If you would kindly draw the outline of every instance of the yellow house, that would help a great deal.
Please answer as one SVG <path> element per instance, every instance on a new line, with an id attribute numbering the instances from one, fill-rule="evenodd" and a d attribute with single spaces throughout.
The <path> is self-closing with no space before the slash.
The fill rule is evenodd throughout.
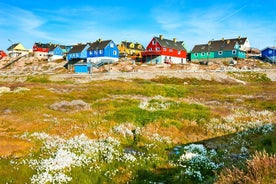
<path id="1" fill-rule="evenodd" d="M 120 57 L 126 57 L 134 59 L 140 58 L 142 57 L 141 52 L 145 50 L 144 46 L 142 44 L 135 42 L 137 43 L 131 42 L 123 41 L 116 47 L 118 47 L 120 55 Z"/>
<path id="2" fill-rule="evenodd" d="M 14 43 L 16 44 L 12 44 L 7 50 L 8 50 L 8 55 L 11 57 L 15 57 L 21 55 L 25 55 L 29 53 L 29 50 L 24 47 L 21 43 Z"/>

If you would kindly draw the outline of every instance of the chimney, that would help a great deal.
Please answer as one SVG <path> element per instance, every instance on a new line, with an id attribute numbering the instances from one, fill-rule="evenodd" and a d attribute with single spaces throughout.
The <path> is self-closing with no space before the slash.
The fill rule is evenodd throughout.
<path id="1" fill-rule="evenodd" d="M 242 38 L 240 37 L 242 36 L 238 36 L 238 39 Z"/>
<path id="2" fill-rule="evenodd" d="M 162 41 L 163 39 L 163 35 L 159 35 L 159 37 Z"/>
<path id="3" fill-rule="evenodd" d="M 224 38 L 222 38 L 222 41 L 224 41 Z"/>
<path id="4" fill-rule="evenodd" d="M 176 43 L 176 38 L 173 38 L 174 43 Z"/>
<path id="5" fill-rule="evenodd" d="M 99 37 L 98 42 L 101 43 L 102 41 L 101 37 L 100 39 Z"/>

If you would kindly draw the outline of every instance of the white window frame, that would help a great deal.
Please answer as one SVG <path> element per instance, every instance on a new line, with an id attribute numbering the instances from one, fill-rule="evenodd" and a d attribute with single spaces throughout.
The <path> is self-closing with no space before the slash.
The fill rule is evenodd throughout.
<path id="1" fill-rule="evenodd" d="M 205 56 L 205 52 L 203 52 L 202 51 L 201 56 Z"/>
<path id="2" fill-rule="evenodd" d="M 156 51 L 160 51 L 160 47 L 156 47 Z"/>
<path id="3" fill-rule="evenodd" d="M 194 56 L 197 57 L 198 57 L 198 53 L 194 53 Z"/>
<path id="4" fill-rule="evenodd" d="M 223 51 L 218 51 L 218 55 L 223 55 Z"/>
<path id="5" fill-rule="evenodd" d="M 113 55 L 117 55 L 117 51 L 115 49 L 113 52 Z"/>
<path id="6" fill-rule="evenodd" d="M 237 54 L 237 51 L 236 50 L 232 50 L 232 54 L 235 55 Z"/>
<path id="7" fill-rule="evenodd" d="M 155 45 L 156 44 L 156 40 L 152 40 L 152 45 Z"/>
<path id="8" fill-rule="evenodd" d="M 152 51 L 152 48 L 147 49 L 150 51 Z"/>
<path id="9" fill-rule="evenodd" d="M 110 47 L 113 48 L 114 46 L 114 44 L 112 43 L 110 43 Z"/>

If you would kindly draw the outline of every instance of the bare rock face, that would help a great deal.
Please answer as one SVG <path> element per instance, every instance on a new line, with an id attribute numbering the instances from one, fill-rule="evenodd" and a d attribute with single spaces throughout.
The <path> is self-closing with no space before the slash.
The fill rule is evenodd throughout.
<path id="1" fill-rule="evenodd" d="M 78 111 L 89 110 L 90 108 L 90 104 L 83 102 L 85 101 L 79 100 L 74 100 L 70 102 L 66 101 L 57 102 L 51 105 L 50 104 L 50 109 L 58 111 L 67 112 L 73 112 Z"/>

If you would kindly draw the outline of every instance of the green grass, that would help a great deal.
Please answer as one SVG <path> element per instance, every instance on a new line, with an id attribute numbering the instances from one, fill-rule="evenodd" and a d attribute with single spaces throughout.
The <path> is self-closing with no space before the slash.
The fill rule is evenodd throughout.
<path id="1" fill-rule="evenodd" d="M 267 77 L 266 74 L 262 73 L 254 72 L 230 72 L 228 73 L 229 75 L 241 80 L 248 82 L 271 82 L 270 78 Z"/>
<path id="2" fill-rule="evenodd" d="M 148 111 L 149 110 L 140 109 L 137 105 L 137 103 L 135 107 L 134 105 L 130 106 L 123 106 L 114 112 L 106 116 L 106 119 L 115 121 L 120 123 L 129 122 L 133 122 L 139 125 L 143 126 L 149 123 L 155 122 L 155 121 L 167 119 L 174 120 L 174 119 L 179 120 L 186 120 L 184 119 L 198 121 L 202 119 L 208 119 L 210 115 L 209 109 L 197 104 L 173 103 L 168 109 L 164 110 Z"/>
<path id="3" fill-rule="evenodd" d="M 26 80 L 27 82 L 40 83 L 51 83 L 51 80 L 49 80 L 48 76 L 44 75 L 40 76 L 41 75 L 37 76 L 28 76 Z"/>

